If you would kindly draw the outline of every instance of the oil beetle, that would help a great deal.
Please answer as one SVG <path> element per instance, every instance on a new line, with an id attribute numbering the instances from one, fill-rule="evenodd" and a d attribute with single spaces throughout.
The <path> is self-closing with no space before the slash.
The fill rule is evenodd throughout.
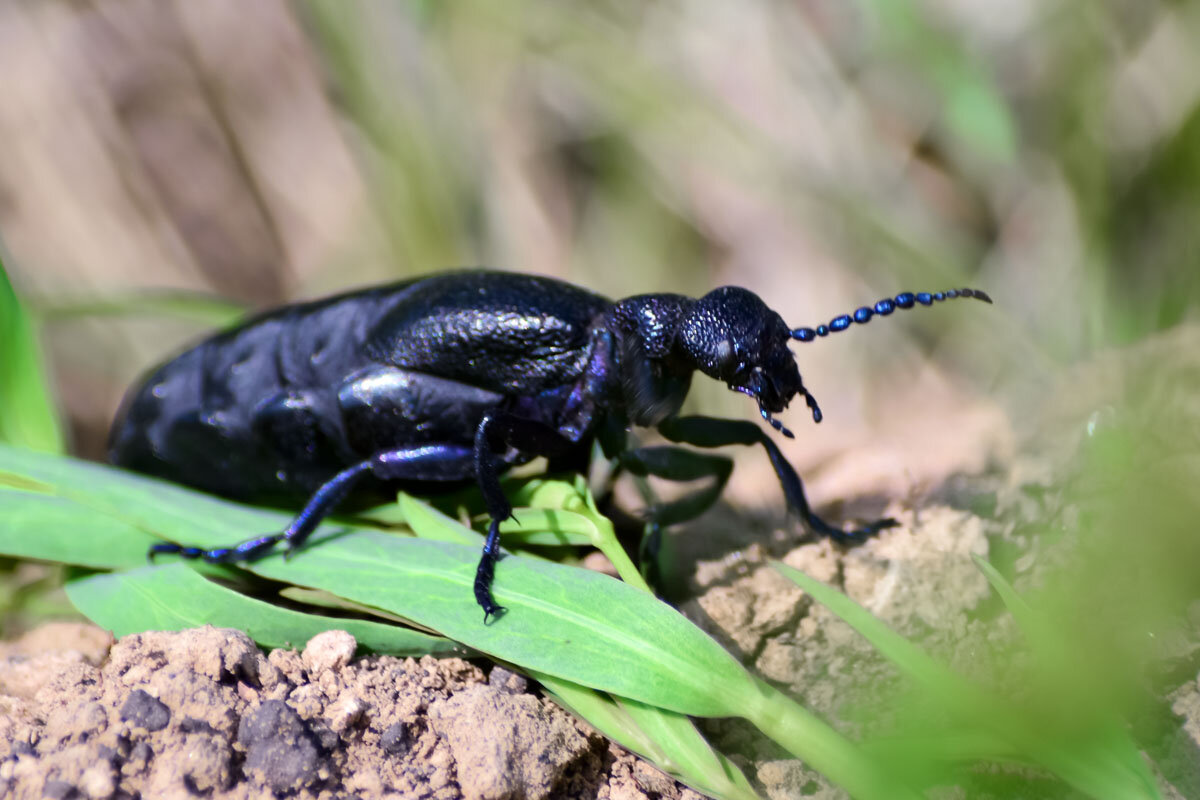
<path id="1" fill-rule="evenodd" d="M 755 400 L 762 419 L 785 437 L 794 435 L 773 416 L 801 395 L 818 423 L 820 407 L 804 386 L 788 343 L 807 342 L 899 310 L 964 296 L 992 302 L 979 290 L 900 294 L 813 328 L 791 328 L 754 293 L 739 287 L 721 287 L 698 299 L 675 294 L 643 294 L 615 302 L 556 279 L 474 270 L 426 277 L 273 310 L 202 342 L 156 369 L 126 399 L 110 434 L 110 460 L 118 465 L 243 501 L 304 505 L 286 530 L 210 551 L 176 544 L 157 544 L 151 551 L 224 562 L 258 557 L 283 540 L 290 551 L 298 547 L 342 500 L 368 492 L 477 481 L 491 521 L 474 582 L 474 596 L 488 618 L 501 612 L 489 590 L 499 552 L 499 523 L 513 511 L 498 482 L 500 472 L 541 455 L 578 470 L 587 464 L 595 440 L 620 469 L 677 480 L 712 479 L 710 488 L 652 510 L 652 522 L 663 526 L 695 516 L 717 497 L 731 469 L 730 462 L 669 445 L 626 449 L 626 433 L 631 426 L 654 427 L 670 442 L 708 448 L 734 444 L 764 446 L 792 510 L 816 533 L 839 538 L 866 536 L 896 523 L 886 518 L 846 532 L 811 512 L 799 477 L 764 430 L 750 421 L 678 415 L 696 369 Z"/>

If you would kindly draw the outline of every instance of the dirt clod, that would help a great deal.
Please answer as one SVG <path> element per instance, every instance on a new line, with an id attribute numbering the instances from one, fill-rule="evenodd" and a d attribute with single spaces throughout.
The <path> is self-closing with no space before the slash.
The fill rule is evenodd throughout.
<path id="1" fill-rule="evenodd" d="M 132 692 L 122 707 L 120 714 L 121 720 L 146 729 L 151 732 L 160 730 L 166 727 L 170 718 L 169 709 L 163 704 L 143 690 L 139 689 Z"/>
<path id="2" fill-rule="evenodd" d="M 567 714 L 528 695 L 505 694 L 489 686 L 476 686 L 431 706 L 429 716 L 433 729 L 448 742 L 457 764 L 459 783 L 465 797 L 474 800 L 508 800 L 518 798 L 533 800 L 549 797 L 559 778 L 571 763 L 588 755 L 594 745 Z M 519 769 L 505 769 L 505 765 L 519 765 Z"/>
<path id="3" fill-rule="evenodd" d="M 312 638 L 303 650 L 302 659 L 305 667 L 313 677 L 326 672 L 338 670 L 347 665 L 353 657 L 357 644 L 353 636 L 344 631 L 326 631 Z"/>
<path id="4" fill-rule="evenodd" d="M 380 745 L 385 752 L 394 756 L 402 756 L 408 751 L 412 744 L 412 735 L 408 725 L 403 722 L 396 722 L 385 731 L 380 740 Z"/>
<path id="5" fill-rule="evenodd" d="M 489 685 L 500 691 L 512 694 L 522 694 L 528 691 L 529 683 L 525 677 L 502 667 L 496 665 L 489 674 Z"/>
<path id="6" fill-rule="evenodd" d="M 246 748 L 245 771 L 252 781 L 267 786 L 278 794 L 295 791 L 312 785 L 318 778 L 323 765 L 317 740 L 310 728 L 297 713 L 280 700 L 268 700 L 254 712 L 242 718 L 238 731 L 238 743 Z"/>

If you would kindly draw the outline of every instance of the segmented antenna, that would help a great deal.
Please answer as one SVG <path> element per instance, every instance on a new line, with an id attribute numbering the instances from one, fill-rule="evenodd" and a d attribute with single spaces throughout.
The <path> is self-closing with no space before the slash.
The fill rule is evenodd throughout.
<path id="1" fill-rule="evenodd" d="M 826 337 L 829 333 L 845 330 L 853 323 L 866 324 L 874 315 L 887 316 L 897 309 L 910 309 L 916 304 L 927 306 L 947 299 L 964 298 L 974 298 L 990 304 L 992 300 L 985 292 L 975 289 L 964 288 L 932 293 L 924 292 L 913 293 L 907 292 L 899 294 L 893 298 L 886 298 L 875 303 L 873 307 L 863 306 L 851 314 L 842 315 L 833 319 L 826 325 L 820 325 L 815 328 L 801 327 L 789 332 L 792 338 L 802 342 L 812 341 L 818 337 Z"/>

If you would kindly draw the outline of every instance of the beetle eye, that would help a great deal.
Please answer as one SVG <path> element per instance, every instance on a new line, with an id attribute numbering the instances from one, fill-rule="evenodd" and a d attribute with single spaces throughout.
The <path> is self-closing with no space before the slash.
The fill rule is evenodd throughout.
<path id="1" fill-rule="evenodd" d="M 727 339 L 720 342 L 717 346 L 714 354 L 718 371 L 722 374 L 732 373 L 736 356 L 733 344 L 731 340 Z"/>

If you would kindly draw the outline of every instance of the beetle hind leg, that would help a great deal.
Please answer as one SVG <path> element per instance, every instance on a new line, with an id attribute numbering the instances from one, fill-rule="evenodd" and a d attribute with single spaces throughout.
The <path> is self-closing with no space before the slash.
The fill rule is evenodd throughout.
<path id="1" fill-rule="evenodd" d="M 461 445 L 431 444 L 423 446 L 384 451 L 343 470 L 320 486 L 289 525 L 281 532 L 255 537 L 233 546 L 209 549 L 171 543 L 154 544 L 147 555 L 151 560 L 158 554 L 175 554 L 187 559 L 200 559 L 213 563 L 229 563 L 254 560 L 266 555 L 280 542 L 285 542 L 289 555 L 299 549 L 318 526 L 350 493 L 361 478 L 369 474 L 386 481 L 398 480 L 445 481 L 460 480 L 471 475 L 473 470 L 472 449 Z"/>

